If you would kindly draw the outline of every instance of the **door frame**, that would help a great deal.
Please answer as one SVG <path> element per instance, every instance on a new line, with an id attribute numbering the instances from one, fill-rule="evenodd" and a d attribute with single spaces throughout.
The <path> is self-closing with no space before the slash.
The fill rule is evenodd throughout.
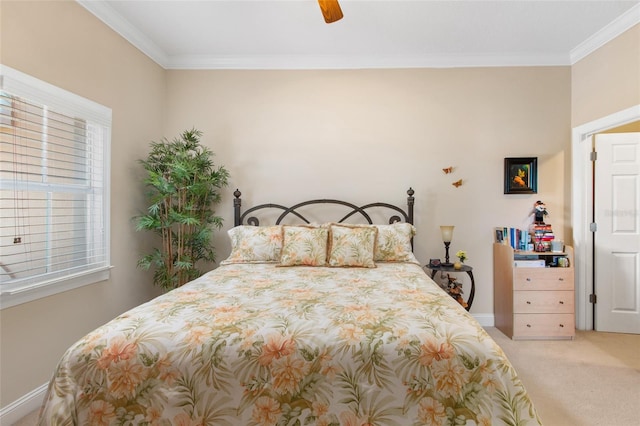
<path id="1" fill-rule="evenodd" d="M 592 234 L 589 228 L 592 218 L 593 201 L 592 197 L 593 183 L 593 171 L 590 157 L 592 149 L 591 136 L 607 130 L 640 120 L 640 104 L 573 128 L 572 133 L 572 194 L 571 213 L 573 233 L 574 260 L 576 303 L 576 328 L 580 330 L 590 330 L 594 328 L 593 310 L 589 298 L 593 288 L 593 269 Z"/>

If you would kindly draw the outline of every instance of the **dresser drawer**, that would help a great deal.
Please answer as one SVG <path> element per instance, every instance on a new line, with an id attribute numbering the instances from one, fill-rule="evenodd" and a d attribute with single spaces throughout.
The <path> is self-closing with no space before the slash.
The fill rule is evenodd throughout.
<path id="1" fill-rule="evenodd" d="M 575 333 L 574 315 L 571 313 L 563 314 L 514 314 L 514 325 L 513 334 L 515 338 L 522 337 L 573 337 Z"/>
<path id="2" fill-rule="evenodd" d="M 514 290 L 573 290 L 573 268 L 514 268 Z"/>
<path id="3" fill-rule="evenodd" d="M 514 313 L 574 313 L 574 291 L 514 291 Z"/>

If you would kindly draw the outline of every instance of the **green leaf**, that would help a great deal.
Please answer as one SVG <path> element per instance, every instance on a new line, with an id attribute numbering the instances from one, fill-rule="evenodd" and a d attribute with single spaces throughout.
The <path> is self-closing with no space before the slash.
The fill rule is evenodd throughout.
<path id="1" fill-rule="evenodd" d="M 152 254 L 144 256 L 138 263 L 139 267 L 147 269 L 154 267 L 154 284 L 166 289 L 172 289 L 202 274 L 195 265 L 200 261 L 215 261 L 215 251 L 212 245 L 213 228 L 220 229 L 223 223 L 220 216 L 215 215 L 213 206 L 221 201 L 220 189 L 228 184 L 229 172 L 222 166 L 216 167 L 213 161 L 214 154 L 209 148 L 200 144 L 202 132 L 194 128 L 183 132 L 177 137 L 170 141 L 165 138 L 150 143 L 150 150 L 147 158 L 139 161 L 146 172 L 143 182 L 147 188 L 146 197 L 148 203 L 147 214 L 135 217 L 136 231 L 150 231 L 159 235 L 169 235 L 171 239 L 167 247 L 156 248 Z M 169 260 L 169 254 L 162 251 L 170 247 L 174 250 L 173 258 Z M 176 254 L 175 250 L 179 247 L 184 248 L 183 254 Z"/>

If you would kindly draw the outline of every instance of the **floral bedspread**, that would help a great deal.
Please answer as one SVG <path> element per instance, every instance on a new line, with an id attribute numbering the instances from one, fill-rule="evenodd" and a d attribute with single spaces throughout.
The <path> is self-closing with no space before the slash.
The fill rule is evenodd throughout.
<path id="1" fill-rule="evenodd" d="M 504 353 L 469 314 L 430 279 L 417 264 L 393 263 L 371 268 L 279 267 L 272 264 L 225 265 L 186 285 L 131 310 L 94 331 L 68 349 L 54 373 L 40 417 L 40 424 L 113 425 L 136 424 L 163 425 L 514 425 L 541 424 L 529 397 Z"/>

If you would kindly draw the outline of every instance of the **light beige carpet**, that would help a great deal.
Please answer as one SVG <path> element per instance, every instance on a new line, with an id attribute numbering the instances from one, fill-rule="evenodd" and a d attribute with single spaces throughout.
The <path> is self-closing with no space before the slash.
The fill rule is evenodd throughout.
<path id="1" fill-rule="evenodd" d="M 503 349 L 518 372 L 534 403 L 544 426 L 640 426 L 640 335 L 635 335 L 578 331 L 574 340 L 568 341 L 513 341 L 496 329 L 491 327 L 486 330 Z M 35 412 L 22 419 L 16 426 L 34 426 L 38 420 Z"/>
<path id="2" fill-rule="evenodd" d="M 532 399 L 544 426 L 640 426 L 640 335 L 578 331 L 574 340 L 554 341 L 513 341 L 494 328 L 486 328 L 489 333 L 503 349 L 516 369 Z"/>

